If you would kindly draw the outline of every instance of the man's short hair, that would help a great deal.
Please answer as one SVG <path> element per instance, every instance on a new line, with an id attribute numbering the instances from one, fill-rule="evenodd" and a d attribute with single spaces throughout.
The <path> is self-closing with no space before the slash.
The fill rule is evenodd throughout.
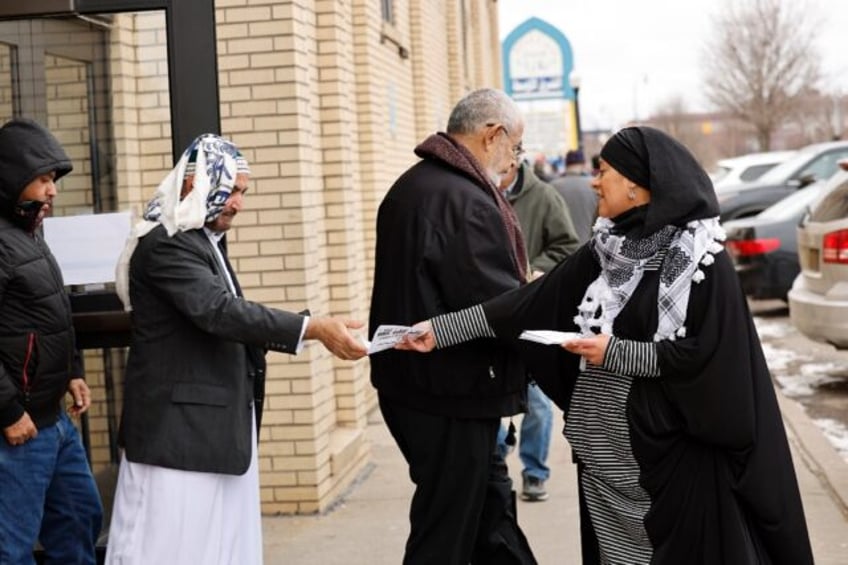
<path id="1" fill-rule="evenodd" d="M 468 134 L 476 132 L 488 125 L 501 123 L 509 130 L 516 130 L 522 122 L 520 111 L 514 101 L 501 90 L 486 88 L 473 91 L 462 98 L 455 106 L 449 118 L 447 126 L 447 134 Z"/>
<path id="2" fill-rule="evenodd" d="M 586 160 L 582 150 L 578 149 L 574 150 L 569 150 L 566 154 L 565 158 L 565 162 L 566 166 L 578 164 L 585 164 Z"/>

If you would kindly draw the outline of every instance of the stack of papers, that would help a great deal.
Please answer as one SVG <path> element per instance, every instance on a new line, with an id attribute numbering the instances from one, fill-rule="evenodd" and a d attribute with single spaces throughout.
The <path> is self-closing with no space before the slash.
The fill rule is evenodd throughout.
<path id="1" fill-rule="evenodd" d="M 559 345 L 572 340 L 578 339 L 582 336 L 576 332 L 565 332 L 549 330 L 524 330 L 518 338 L 546 345 Z"/>

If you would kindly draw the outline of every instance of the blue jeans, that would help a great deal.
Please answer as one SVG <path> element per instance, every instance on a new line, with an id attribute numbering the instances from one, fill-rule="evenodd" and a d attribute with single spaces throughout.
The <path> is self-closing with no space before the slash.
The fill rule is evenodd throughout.
<path id="1" fill-rule="evenodd" d="M 0 564 L 20 565 L 33 563 L 33 549 L 37 539 L 44 546 L 45 564 L 86 565 L 95 564 L 95 545 L 102 523 L 102 506 L 78 432 L 63 411 L 56 424 L 38 431 L 37 437 L 19 446 L 12 446 L 0 436 L 0 547 Z"/>
<path id="2" fill-rule="evenodd" d="M 528 409 L 522 420 L 519 438 L 519 456 L 523 466 L 522 477 L 532 477 L 546 481 L 550 475 L 550 470 L 546 463 L 548 456 L 553 420 L 552 404 L 550 400 L 535 383 L 528 384 Z M 498 434 L 498 447 L 501 454 L 505 455 L 508 449 L 505 443 L 507 432 L 506 428 L 502 424 Z"/>

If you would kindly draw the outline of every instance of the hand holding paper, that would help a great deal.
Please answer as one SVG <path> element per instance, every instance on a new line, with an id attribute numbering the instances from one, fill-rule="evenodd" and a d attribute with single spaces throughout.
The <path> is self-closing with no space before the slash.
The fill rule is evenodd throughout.
<path id="1" fill-rule="evenodd" d="M 424 330 L 416 327 L 393 325 L 380 325 L 375 332 L 370 342 L 366 341 L 369 355 L 382 351 L 393 348 L 408 336 L 415 337 L 424 333 Z"/>
<path id="2" fill-rule="evenodd" d="M 575 339 L 562 344 L 563 348 L 570 352 L 581 356 L 585 361 L 595 365 L 602 365 L 611 336 L 606 334 L 599 334 L 588 337 Z"/>
<path id="3" fill-rule="evenodd" d="M 436 340 L 431 321 L 417 322 L 412 328 L 414 332 L 411 332 L 396 344 L 395 348 L 401 350 L 414 351 L 421 353 L 427 353 L 436 348 Z"/>
<path id="4" fill-rule="evenodd" d="M 581 338 L 580 334 L 576 332 L 565 332 L 549 330 L 525 330 L 520 334 L 519 339 L 530 341 L 546 345 L 562 345 L 568 342 Z"/>

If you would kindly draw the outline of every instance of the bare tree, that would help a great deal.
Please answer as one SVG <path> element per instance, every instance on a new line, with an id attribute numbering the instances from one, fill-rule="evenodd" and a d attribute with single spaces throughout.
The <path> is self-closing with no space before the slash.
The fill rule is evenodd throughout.
<path id="1" fill-rule="evenodd" d="M 799 144 L 803 145 L 819 141 L 840 139 L 842 135 L 842 128 L 839 122 L 840 110 L 840 95 L 821 92 L 811 88 L 803 97 L 798 108 L 789 124 L 793 126 L 799 133 Z"/>
<path id="2" fill-rule="evenodd" d="M 713 35 L 702 55 L 705 72 L 704 88 L 708 99 L 716 105 L 717 109 L 750 124 L 754 128 L 761 150 L 770 150 L 772 134 L 798 107 L 805 94 L 820 81 L 819 55 L 814 43 L 817 18 L 807 7 L 787 0 L 749 0 L 742 2 L 725 2 L 724 10 L 713 19 Z"/>
<path id="3" fill-rule="evenodd" d="M 712 130 L 713 123 L 712 116 L 708 115 L 689 112 L 683 97 L 679 95 L 674 95 L 657 105 L 655 113 L 645 122 L 668 133 L 688 148 L 703 166 L 710 168 L 720 156 L 717 152 L 721 149 L 714 141 L 715 134 Z"/>

